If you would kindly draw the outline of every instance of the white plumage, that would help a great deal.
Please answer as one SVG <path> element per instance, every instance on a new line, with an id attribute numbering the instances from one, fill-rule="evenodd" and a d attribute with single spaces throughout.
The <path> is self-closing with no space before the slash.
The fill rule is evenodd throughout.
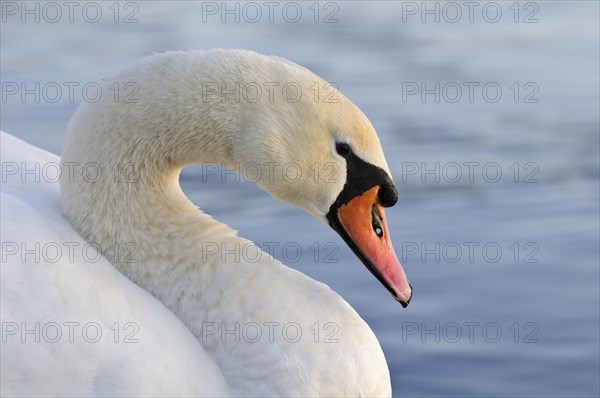
<path id="1" fill-rule="evenodd" d="M 1 310 L 2 331 L 1 382 L 1 396 L 225 396 L 229 394 L 221 372 L 186 327 L 156 299 L 122 275 L 104 258 L 98 258 L 92 247 L 87 254 L 83 248 L 91 248 L 65 220 L 60 213 L 59 185 L 42 178 L 36 184 L 34 175 L 23 178 L 20 172 L 6 177 L 2 184 L 1 201 L 2 227 Z M 2 132 L 2 162 L 34 170 L 36 162 L 41 166 L 60 163 L 58 157 Z M 54 263 L 56 244 L 63 252 Z M 18 245 L 18 253 L 12 254 L 14 245 Z M 32 254 L 22 256 L 28 249 Z M 70 258 L 69 247 L 73 248 Z"/>
<path id="2" fill-rule="evenodd" d="M 300 207 L 326 223 L 325 214 L 345 184 L 346 164 L 334 151 L 334 140 L 349 142 L 362 159 L 390 173 L 374 130 L 362 112 L 338 92 L 336 104 L 320 103 L 309 95 L 311 83 L 325 83 L 311 72 L 288 61 L 239 50 L 161 53 L 144 59 L 105 82 L 107 87 L 116 82 L 134 82 L 139 89 L 136 103 L 124 103 L 105 97 L 99 102 L 82 104 L 68 126 L 62 159 L 61 194 L 57 183 L 22 181 L 19 176 L 8 176 L 2 187 L 2 324 L 2 395 L 104 396 L 198 395 L 390 396 L 389 372 L 380 345 L 370 328 L 342 298 L 325 286 L 261 253 L 250 261 L 242 255 L 235 261 L 222 261 L 222 256 L 206 256 L 206 242 L 228 249 L 255 247 L 253 243 L 237 236 L 235 231 L 198 210 L 184 195 L 178 184 L 179 171 L 186 163 L 217 162 L 232 168 L 254 163 L 294 163 L 304 169 L 329 162 L 337 167 L 336 181 L 314 181 L 307 176 L 293 183 L 280 178 L 259 180 L 258 184 L 276 197 Z M 296 82 L 306 93 L 299 102 L 264 98 L 252 103 L 203 96 L 207 82 Z M 31 329 L 36 322 L 43 326 L 55 322 L 66 332 L 65 322 L 98 325 L 103 338 L 92 344 L 76 332 L 74 341 L 49 342 L 47 338 L 22 343 L 23 326 Z M 2 160 L 31 168 L 34 163 L 59 162 L 59 158 L 2 133 Z M 13 243 L 30 245 L 56 242 L 65 249 L 59 262 L 12 254 Z M 104 256 L 91 263 L 81 249 L 74 249 L 74 258 L 66 258 L 65 242 L 76 242 L 80 248 L 96 242 Z M 135 182 L 110 178 L 111 165 L 134 164 Z M 93 183 L 88 182 L 78 168 L 94 162 L 107 175 Z M 135 329 L 135 344 L 122 341 Z M 239 338 L 222 330 L 246 330 Z M 325 341 L 326 331 L 335 331 L 332 341 Z M 315 325 L 322 331 L 315 343 Z M 115 328 L 121 330 L 115 343 Z M 263 335 L 255 340 L 256 329 Z"/>

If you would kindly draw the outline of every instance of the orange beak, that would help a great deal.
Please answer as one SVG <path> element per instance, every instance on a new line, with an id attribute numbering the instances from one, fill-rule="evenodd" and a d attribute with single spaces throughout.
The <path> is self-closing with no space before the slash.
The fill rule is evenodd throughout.
<path id="1" fill-rule="evenodd" d="M 357 196 L 338 208 L 336 216 L 340 227 L 338 231 L 357 255 L 378 280 L 392 293 L 396 300 L 400 302 L 403 307 L 407 307 L 412 295 L 412 289 L 392 245 L 385 216 L 384 207 L 378 202 L 378 193 L 381 186 L 375 186 L 361 195 Z"/>

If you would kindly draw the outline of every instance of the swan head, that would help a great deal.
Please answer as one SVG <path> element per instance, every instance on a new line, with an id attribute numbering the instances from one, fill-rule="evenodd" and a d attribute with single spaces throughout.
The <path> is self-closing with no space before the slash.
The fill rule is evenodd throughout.
<path id="1" fill-rule="evenodd" d="M 139 102 L 115 102 L 105 97 L 100 104 L 83 104 L 70 121 L 63 151 L 63 160 L 112 164 L 144 164 L 146 172 L 141 177 L 153 175 L 146 165 L 153 164 L 175 182 L 178 172 L 185 164 L 211 162 L 238 170 L 275 197 L 303 209 L 336 231 L 377 278 L 404 307 L 409 303 L 412 290 L 392 245 L 384 209 L 395 204 L 398 196 L 376 131 L 362 111 L 330 84 L 307 69 L 282 58 L 262 55 L 251 51 L 218 49 L 202 51 L 178 51 L 152 55 L 139 61 L 107 82 L 137 82 Z M 61 187 L 65 212 L 74 224 L 88 226 L 87 217 L 93 217 L 96 210 L 77 212 L 88 207 L 84 198 L 108 195 L 112 186 L 103 189 L 99 184 L 84 184 L 89 196 L 81 195 L 81 185 L 63 183 Z M 159 192 L 163 188 L 143 189 L 143 194 Z M 149 184 L 155 184 L 158 178 L 148 178 Z M 140 183 L 135 188 L 147 187 Z"/>
<path id="2" fill-rule="evenodd" d="M 259 75 L 267 70 L 269 81 L 296 88 L 293 93 L 275 90 L 272 98 L 263 98 L 259 103 L 247 104 L 240 112 L 240 128 L 233 143 L 234 160 L 240 167 L 255 170 L 250 164 L 262 166 L 261 177 L 255 181 L 273 196 L 303 209 L 331 227 L 339 234 L 370 271 L 405 308 L 412 296 L 412 289 L 393 248 L 384 210 L 397 202 L 398 194 L 375 129 L 363 112 L 335 88 L 308 70 L 289 61 L 274 57 L 265 57 L 252 64 L 261 66 L 253 73 Z"/>

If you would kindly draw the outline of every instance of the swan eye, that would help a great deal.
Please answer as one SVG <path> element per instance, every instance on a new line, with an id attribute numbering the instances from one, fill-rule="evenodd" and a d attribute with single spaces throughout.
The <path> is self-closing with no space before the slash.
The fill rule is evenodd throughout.
<path id="1" fill-rule="evenodd" d="M 374 231 L 379 238 L 383 237 L 383 228 L 381 224 L 380 217 L 378 212 L 376 209 L 375 204 L 372 209 L 372 227 Z"/>
<path id="2" fill-rule="evenodd" d="M 349 155 L 351 151 L 350 147 L 347 143 L 341 142 L 336 142 L 336 150 L 338 154 L 345 157 L 345 156 Z"/>

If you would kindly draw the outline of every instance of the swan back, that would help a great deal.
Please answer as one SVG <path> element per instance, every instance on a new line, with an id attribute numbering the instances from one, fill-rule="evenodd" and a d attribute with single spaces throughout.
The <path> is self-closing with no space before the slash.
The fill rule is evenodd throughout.
<path id="1" fill-rule="evenodd" d="M 35 180 L 35 176 L 18 174 L 7 176 L 1 187 L 3 257 L 1 271 L 1 319 L 3 327 L 1 365 L 1 396 L 229 396 L 229 391 L 221 372 L 196 339 L 182 323 L 156 299 L 121 274 L 70 226 L 60 214 L 59 185 L 46 179 Z M 57 157 L 1 131 L 2 161 L 27 170 L 57 166 L 61 160 Z M 18 251 L 12 255 L 15 244 Z M 24 255 L 26 248 L 31 254 Z"/>

